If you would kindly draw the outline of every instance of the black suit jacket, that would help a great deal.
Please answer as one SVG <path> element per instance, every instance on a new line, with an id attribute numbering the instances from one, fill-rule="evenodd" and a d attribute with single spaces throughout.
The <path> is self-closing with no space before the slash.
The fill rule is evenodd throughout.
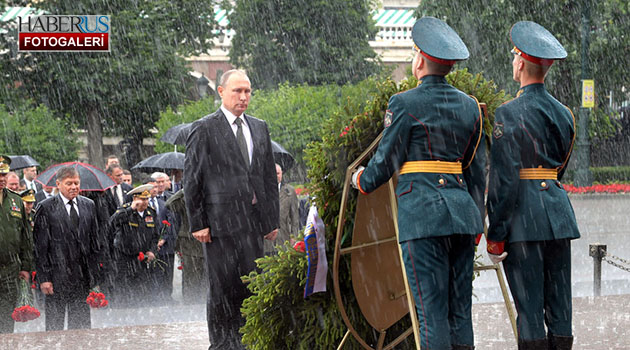
<path id="1" fill-rule="evenodd" d="M 41 202 L 35 214 L 35 223 L 33 231 L 36 255 L 37 277 L 39 282 L 52 282 L 55 291 L 65 290 L 86 285 L 93 286 L 97 284 L 96 278 L 101 251 L 94 201 L 82 196 L 77 196 L 77 202 L 79 218 L 79 226 L 77 230 L 72 229 L 71 221 L 61 197 L 58 194 Z"/>
<path id="2" fill-rule="evenodd" d="M 235 136 L 223 112 L 219 110 L 194 122 L 187 140 L 184 173 L 185 182 L 184 186 L 185 198 L 191 232 L 210 227 L 211 237 L 229 236 L 244 232 L 265 235 L 278 227 L 278 213 L 279 209 L 276 171 L 267 124 L 263 121 L 245 114 L 252 138 L 253 150 L 251 165 L 247 166 L 241 155 Z M 251 207 L 254 194 L 257 201 L 255 208 Z"/>
<path id="3" fill-rule="evenodd" d="M 116 212 L 116 210 L 126 203 L 132 201 L 131 197 L 126 194 L 132 190 L 132 186 L 129 185 L 123 182 L 121 185 L 123 197 L 123 203 L 119 203 L 117 198 L 111 193 L 111 189 L 107 189 L 105 192 L 105 195 L 107 203 L 108 213 L 110 217 Z"/>
<path id="4" fill-rule="evenodd" d="M 39 203 L 43 201 L 47 198 L 46 195 L 43 190 L 40 190 L 35 193 L 35 197 L 36 203 L 35 201 L 35 206 Z"/>
<path id="5" fill-rule="evenodd" d="M 33 180 L 34 184 L 35 182 L 36 192 L 43 190 L 43 186 L 42 184 L 38 182 Z M 26 187 L 26 183 L 24 179 L 25 178 L 21 178 L 19 182 L 21 183 L 19 184 Z"/>

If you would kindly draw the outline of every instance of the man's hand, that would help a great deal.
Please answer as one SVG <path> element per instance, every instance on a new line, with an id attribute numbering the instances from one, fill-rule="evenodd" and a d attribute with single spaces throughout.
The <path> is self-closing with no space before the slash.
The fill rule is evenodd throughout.
<path id="1" fill-rule="evenodd" d="M 351 184 L 353 188 L 358 189 L 358 177 L 361 172 L 361 171 L 365 169 L 365 167 L 361 166 L 359 166 L 353 174 Z"/>
<path id="2" fill-rule="evenodd" d="M 158 248 L 158 252 L 165 243 L 165 240 L 164 239 L 160 239 L 158 242 L 157 246 Z"/>
<path id="3" fill-rule="evenodd" d="M 274 230 L 263 237 L 267 240 L 274 241 L 276 239 L 278 231 L 278 229 L 276 229 Z"/>
<path id="4" fill-rule="evenodd" d="M 143 200 L 138 197 L 134 197 L 133 201 L 132 202 L 131 207 L 133 210 L 137 210 L 138 205 L 142 202 L 142 201 Z"/>
<path id="5" fill-rule="evenodd" d="M 504 260 L 507 257 L 508 253 L 506 252 L 504 252 L 499 255 L 488 253 L 488 255 L 493 264 L 497 264 Z"/>
<path id="6" fill-rule="evenodd" d="M 203 243 L 206 243 L 211 242 L 210 228 L 205 228 L 200 230 L 199 230 L 192 233 L 193 237 L 199 241 Z"/>
<path id="7" fill-rule="evenodd" d="M 25 271 L 19 271 L 19 278 L 24 280 L 28 282 L 30 281 L 30 276 L 29 272 Z"/>
<path id="8" fill-rule="evenodd" d="M 149 262 L 155 259 L 155 256 L 153 252 L 149 251 L 145 253 L 146 258 Z"/>
<path id="9" fill-rule="evenodd" d="M 46 295 L 50 295 L 54 294 L 52 282 L 42 282 L 40 286 L 41 291 Z"/>

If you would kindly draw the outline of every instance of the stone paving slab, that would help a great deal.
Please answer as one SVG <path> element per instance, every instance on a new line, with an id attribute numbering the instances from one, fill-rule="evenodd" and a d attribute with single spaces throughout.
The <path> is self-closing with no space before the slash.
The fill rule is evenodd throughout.
<path id="1" fill-rule="evenodd" d="M 73 350 L 78 349 L 101 350 L 152 349 L 180 350 L 206 350 L 208 345 L 206 322 L 184 322 L 152 325 L 117 327 L 82 330 L 73 330 L 49 332 L 16 333 L 0 336 L 0 350 L 33 350 L 44 349 Z M 574 298 L 574 350 L 630 350 L 630 295 L 611 296 Z M 516 349 L 516 342 L 509 323 L 503 303 L 473 304 L 473 320 L 477 350 L 497 350 Z"/>

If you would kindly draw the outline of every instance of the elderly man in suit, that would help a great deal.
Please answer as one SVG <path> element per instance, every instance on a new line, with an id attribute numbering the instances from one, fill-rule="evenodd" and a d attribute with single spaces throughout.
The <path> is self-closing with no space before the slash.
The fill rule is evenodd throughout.
<path id="1" fill-rule="evenodd" d="M 47 330 L 63 330 L 66 310 L 68 311 L 68 329 L 91 328 L 91 323 L 89 306 L 85 302 L 91 288 L 97 285 L 98 268 L 100 261 L 100 250 L 96 215 L 94 201 L 79 195 L 80 185 L 80 176 L 74 167 L 63 167 L 57 173 L 56 184 L 60 193 L 39 203 L 35 216 L 33 233 L 35 242 L 37 277 L 42 291 L 46 296 L 45 310 L 46 316 L 45 325 Z"/>
<path id="2" fill-rule="evenodd" d="M 211 349 L 243 349 L 238 331 L 244 321 L 239 310 L 243 301 L 250 293 L 239 278 L 256 268 L 254 259 L 263 256 L 263 238 L 273 240 L 277 236 L 279 203 L 275 166 L 268 129 L 265 122 L 245 114 L 251 95 L 251 83 L 245 72 L 240 70 L 230 70 L 223 74 L 217 91 L 221 97 L 222 104 L 219 110 L 193 123 L 186 145 L 184 192 L 191 232 L 195 238 L 204 243 L 209 282 L 209 290 L 207 302 L 207 316 Z"/>

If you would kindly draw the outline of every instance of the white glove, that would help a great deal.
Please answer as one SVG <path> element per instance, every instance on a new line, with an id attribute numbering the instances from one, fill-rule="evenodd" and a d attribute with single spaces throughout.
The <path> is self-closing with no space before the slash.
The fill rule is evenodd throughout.
<path id="1" fill-rule="evenodd" d="M 354 189 L 358 189 L 358 183 L 357 185 L 358 176 L 361 172 L 361 171 L 365 169 L 365 167 L 363 166 L 359 166 L 353 174 L 351 184 Z"/>
<path id="2" fill-rule="evenodd" d="M 499 255 L 488 253 L 488 255 L 493 264 L 497 264 L 504 260 L 507 257 L 508 253 L 506 252 L 504 252 Z"/>

